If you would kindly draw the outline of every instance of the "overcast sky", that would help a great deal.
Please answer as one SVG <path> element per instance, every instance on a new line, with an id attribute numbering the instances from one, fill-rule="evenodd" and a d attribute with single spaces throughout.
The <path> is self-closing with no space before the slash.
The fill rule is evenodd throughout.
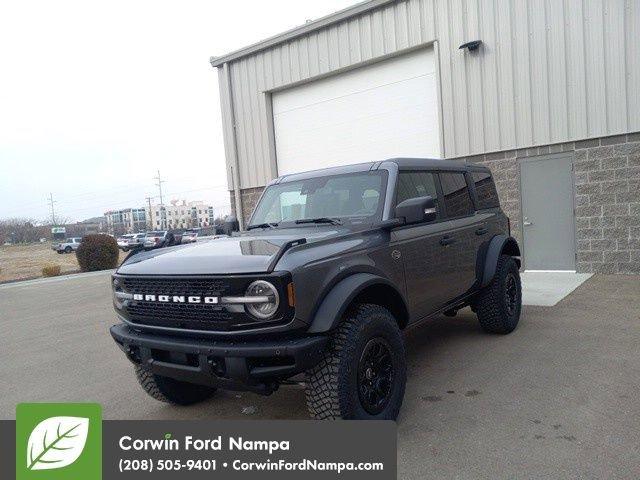
<path id="1" fill-rule="evenodd" d="M 49 216 L 47 198 L 52 191 L 57 214 L 75 221 L 102 214 L 105 210 L 145 205 L 145 197 L 158 195 L 153 178 L 159 168 L 164 179 L 165 202 L 171 199 L 204 200 L 217 206 L 229 204 L 216 71 L 209 65 L 209 57 L 221 55 L 346 7 L 358 2 L 353 0 L 139 1 L 20 1 L 0 3 L 0 217 L 29 217 L 42 220 Z"/>

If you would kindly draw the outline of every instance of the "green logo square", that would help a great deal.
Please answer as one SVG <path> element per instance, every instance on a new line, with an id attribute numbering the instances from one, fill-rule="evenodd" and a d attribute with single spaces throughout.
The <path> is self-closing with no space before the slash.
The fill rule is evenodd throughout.
<path id="1" fill-rule="evenodd" d="M 16 480 L 28 480 L 33 479 L 46 480 L 65 479 L 102 480 L 102 429 L 101 408 L 100 404 L 78 403 L 23 403 L 16 406 Z"/>

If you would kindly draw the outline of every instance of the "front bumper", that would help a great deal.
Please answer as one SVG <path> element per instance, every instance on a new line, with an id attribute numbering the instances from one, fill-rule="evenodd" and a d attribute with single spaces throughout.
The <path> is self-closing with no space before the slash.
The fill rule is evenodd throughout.
<path id="1" fill-rule="evenodd" d="M 110 332 L 115 341 L 133 363 L 143 366 L 153 373 L 187 382 L 235 390 L 248 390 L 267 394 L 276 389 L 279 382 L 311 368 L 320 361 L 329 343 L 328 336 L 310 336 L 279 340 L 239 342 L 204 340 L 171 336 L 162 336 L 137 331 L 124 324 L 118 324 L 111 327 Z"/>

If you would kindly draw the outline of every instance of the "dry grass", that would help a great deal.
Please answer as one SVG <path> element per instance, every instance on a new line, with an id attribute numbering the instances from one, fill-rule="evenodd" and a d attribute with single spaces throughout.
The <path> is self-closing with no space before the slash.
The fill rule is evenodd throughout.
<path id="1" fill-rule="evenodd" d="M 51 249 L 51 243 L 46 243 L 42 244 L 38 244 L 7 246 L 0 246 L 0 283 L 15 280 L 42 277 L 42 270 L 45 266 L 53 264 L 60 265 L 60 274 L 66 274 L 80 271 L 76 258 L 75 252 L 70 254 L 59 254 Z M 120 252 L 120 262 L 125 259 L 126 253 Z"/>

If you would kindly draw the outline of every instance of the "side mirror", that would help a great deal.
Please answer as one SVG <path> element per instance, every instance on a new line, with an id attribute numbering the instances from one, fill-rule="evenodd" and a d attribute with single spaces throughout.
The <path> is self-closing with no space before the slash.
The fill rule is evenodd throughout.
<path id="1" fill-rule="evenodd" d="M 434 198 L 430 196 L 426 196 L 422 197 L 418 197 L 405 200 L 396 206 L 396 217 L 403 219 L 405 224 L 410 224 L 431 222 L 437 218 L 437 211 L 436 202 Z"/>
<path id="2" fill-rule="evenodd" d="M 231 236 L 232 233 L 235 232 L 239 231 L 239 223 L 236 217 L 232 215 L 230 215 L 225 218 L 223 229 L 223 230 L 226 235 Z"/>

